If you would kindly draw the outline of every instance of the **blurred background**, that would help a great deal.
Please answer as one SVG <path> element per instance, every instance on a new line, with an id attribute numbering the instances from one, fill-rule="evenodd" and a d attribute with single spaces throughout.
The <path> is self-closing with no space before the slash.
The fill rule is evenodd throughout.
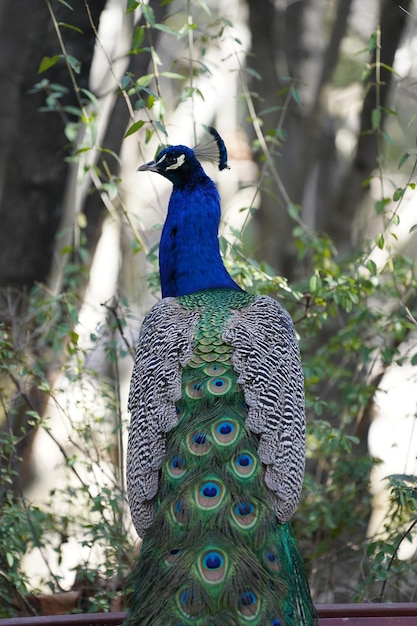
<path id="1" fill-rule="evenodd" d="M 150 1 L 122 0 L 2 0 L 0 7 L 0 577 L 0 616 L 120 608 L 123 604 L 121 588 L 141 544 L 131 527 L 125 496 L 124 459 L 128 419 L 126 405 L 137 335 L 142 318 L 158 298 L 157 249 L 171 185 L 160 177 L 136 172 L 139 165 L 153 158 L 161 145 L 180 143 L 191 147 L 206 136 L 205 125 L 214 125 L 227 143 L 230 169 L 219 173 L 208 163 L 205 170 L 217 181 L 223 208 L 221 247 L 231 273 L 246 290 L 276 296 L 291 312 L 299 335 L 306 379 L 308 454 L 304 495 L 294 521 L 315 602 L 416 601 L 417 347 L 416 212 L 417 3 L 386 0 L 227 0 Z"/>

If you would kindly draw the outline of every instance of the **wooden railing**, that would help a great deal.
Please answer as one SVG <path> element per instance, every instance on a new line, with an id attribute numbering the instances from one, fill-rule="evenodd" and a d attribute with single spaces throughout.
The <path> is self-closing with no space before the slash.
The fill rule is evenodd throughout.
<path id="1" fill-rule="evenodd" d="M 417 603 L 406 603 L 390 604 L 352 604 L 330 605 L 317 605 L 320 626 L 417 626 Z M 121 626 L 126 616 L 125 612 L 105 613 L 81 614 L 30 617 L 8 618 L 0 621 L 0 626 Z"/>

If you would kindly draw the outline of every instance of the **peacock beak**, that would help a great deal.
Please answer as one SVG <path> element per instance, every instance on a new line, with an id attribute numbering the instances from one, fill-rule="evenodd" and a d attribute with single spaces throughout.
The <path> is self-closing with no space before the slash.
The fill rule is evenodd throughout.
<path id="1" fill-rule="evenodd" d="M 149 171 L 158 172 L 158 163 L 155 161 L 151 161 L 140 166 L 137 170 L 138 171 Z"/>

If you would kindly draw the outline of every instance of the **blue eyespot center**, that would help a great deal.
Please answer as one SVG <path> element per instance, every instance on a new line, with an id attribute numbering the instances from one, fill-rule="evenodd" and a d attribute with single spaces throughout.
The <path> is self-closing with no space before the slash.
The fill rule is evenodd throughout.
<path id="1" fill-rule="evenodd" d="M 217 426 L 217 430 L 220 434 L 225 435 L 227 435 L 234 431 L 234 425 L 230 422 L 224 421 L 226 422 L 223 422 Z"/>
<path id="2" fill-rule="evenodd" d="M 170 466 L 175 469 L 183 469 L 185 466 L 185 459 L 177 455 L 171 459 Z"/>
<path id="3" fill-rule="evenodd" d="M 255 594 L 254 593 L 250 591 L 245 591 L 247 592 L 242 593 L 240 597 L 241 604 L 244 606 L 251 606 L 256 603 L 257 599 Z"/>
<path id="4" fill-rule="evenodd" d="M 237 515 L 243 517 L 251 514 L 254 510 L 254 504 L 242 502 L 235 506 L 235 511 Z"/>
<path id="5" fill-rule="evenodd" d="M 202 445 L 206 444 L 207 440 L 207 438 L 206 434 L 202 433 L 197 433 L 193 435 L 192 440 L 194 444 L 198 445 Z"/>
<path id="6" fill-rule="evenodd" d="M 203 562 L 205 567 L 212 570 L 221 568 L 222 567 L 224 562 L 223 558 L 218 552 L 212 551 L 205 555 L 204 560 Z"/>
<path id="7" fill-rule="evenodd" d="M 208 498 L 213 498 L 218 496 L 220 492 L 220 487 L 216 484 L 212 482 L 207 482 L 202 486 L 200 491 L 202 495 Z"/>
<path id="8" fill-rule="evenodd" d="M 183 606 L 192 604 L 194 599 L 194 593 L 187 590 L 185 590 L 181 593 L 180 600 L 180 601 Z"/>
<path id="9" fill-rule="evenodd" d="M 236 458 L 236 462 L 239 466 L 244 467 L 248 467 L 253 464 L 251 463 L 253 462 L 251 457 L 247 454 L 241 454 Z"/>

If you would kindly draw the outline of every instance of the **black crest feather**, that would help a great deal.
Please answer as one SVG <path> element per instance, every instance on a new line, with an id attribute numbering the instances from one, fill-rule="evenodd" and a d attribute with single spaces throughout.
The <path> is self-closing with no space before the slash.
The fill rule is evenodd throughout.
<path id="1" fill-rule="evenodd" d="M 227 150 L 223 140 L 215 128 L 210 126 L 205 129 L 209 132 L 209 136 L 206 137 L 193 148 L 194 154 L 198 160 L 208 161 L 217 165 L 220 171 L 221 170 L 228 168 L 227 159 Z"/>

